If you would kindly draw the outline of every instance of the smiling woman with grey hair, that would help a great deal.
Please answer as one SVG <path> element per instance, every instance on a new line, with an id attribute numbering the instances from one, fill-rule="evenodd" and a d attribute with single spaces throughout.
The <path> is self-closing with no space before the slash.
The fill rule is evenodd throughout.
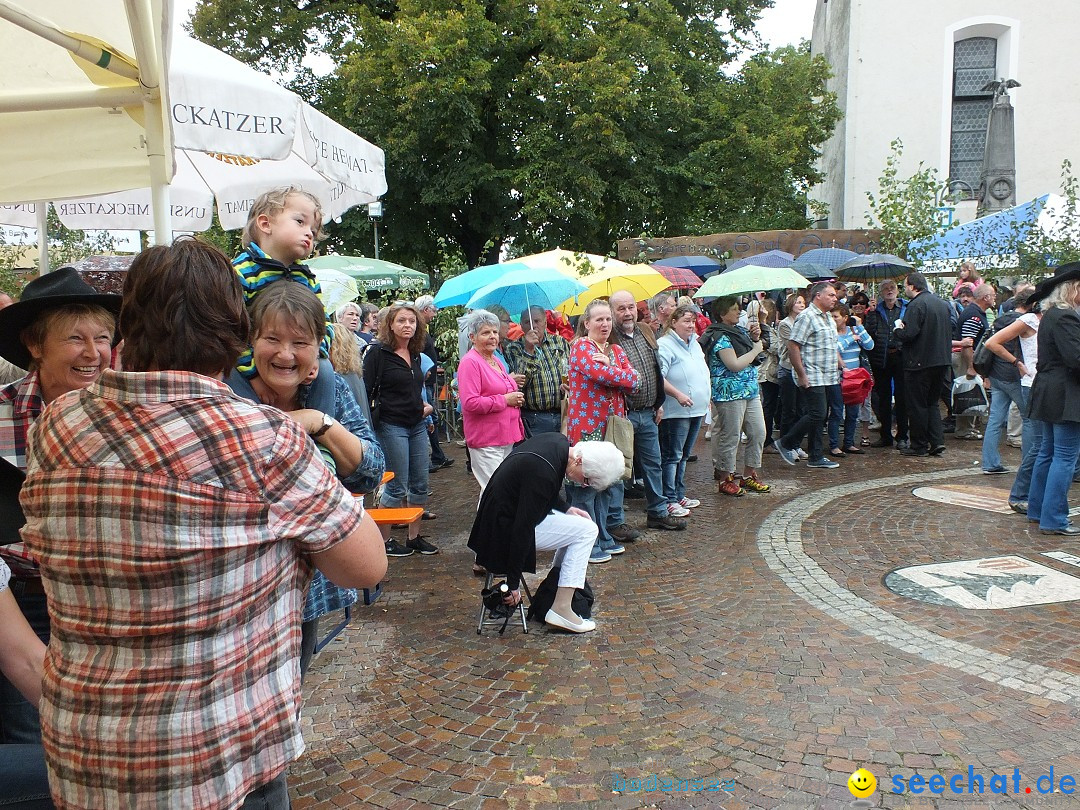
<path id="1" fill-rule="evenodd" d="M 525 397 L 497 353 L 500 336 L 500 320 L 492 313 L 483 309 L 474 311 L 466 317 L 465 326 L 472 347 L 461 359 L 458 370 L 458 383 L 463 419 L 465 441 L 469 449 L 472 471 L 480 487 L 481 497 L 491 476 L 516 443 L 525 437 L 520 412 Z"/>

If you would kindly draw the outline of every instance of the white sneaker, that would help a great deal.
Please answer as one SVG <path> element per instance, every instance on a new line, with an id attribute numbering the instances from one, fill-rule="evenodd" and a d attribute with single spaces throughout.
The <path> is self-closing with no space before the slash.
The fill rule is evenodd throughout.
<path id="1" fill-rule="evenodd" d="M 706 441 L 711 440 L 712 436 L 711 430 L 707 430 L 704 435 L 704 438 Z"/>
<path id="2" fill-rule="evenodd" d="M 748 437 L 745 433 L 741 433 L 740 438 L 741 443 L 745 444 L 748 443 Z"/>
<path id="3" fill-rule="evenodd" d="M 685 509 L 692 509 L 697 507 L 701 505 L 700 500 L 684 497 L 679 501 L 679 505 Z"/>
<path id="4" fill-rule="evenodd" d="M 796 448 L 796 454 L 800 460 L 807 460 L 808 456 L 807 452 L 800 448 Z"/>
<path id="5" fill-rule="evenodd" d="M 684 517 L 690 514 L 690 510 L 677 503 L 669 503 L 667 506 L 667 514 L 671 517 Z"/>

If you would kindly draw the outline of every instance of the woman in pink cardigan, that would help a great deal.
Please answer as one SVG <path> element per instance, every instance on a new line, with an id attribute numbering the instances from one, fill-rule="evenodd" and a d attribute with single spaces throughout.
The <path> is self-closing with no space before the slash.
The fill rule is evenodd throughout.
<path id="1" fill-rule="evenodd" d="M 466 331 L 473 347 L 461 358 L 458 369 L 458 388 L 463 417 L 465 440 L 469 450 L 472 472 L 480 486 L 482 495 L 491 476 L 516 443 L 525 437 L 520 411 L 525 398 L 497 353 L 500 336 L 500 320 L 487 310 L 475 310 L 466 318 Z"/>

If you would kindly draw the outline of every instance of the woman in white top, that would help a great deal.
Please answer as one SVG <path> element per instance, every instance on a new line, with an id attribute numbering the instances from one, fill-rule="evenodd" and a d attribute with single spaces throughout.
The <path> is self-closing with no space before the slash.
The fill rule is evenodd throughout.
<path id="1" fill-rule="evenodd" d="M 663 417 L 659 426 L 659 434 L 664 495 L 667 501 L 669 515 L 680 516 L 687 514 L 689 509 L 701 505 L 699 500 L 686 497 L 684 475 L 687 461 L 692 452 L 702 420 L 710 403 L 710 378 L 709 369 L 695 331 L 697 314 L 693 307 L 680 305 L 674 311 L 657 343 L 658 358 L 667 396 L 663 406 Z"/>
<path id="2" fill-rule="evenodd" d="M 1028 411 L 1031 389 L 1037 369 L 1038 351 L 1037 334 L 1042 314 L 1028 311 L 1027 302 L 1031 295 L 1031 291 L 1016 296 L 1015 305 L 1017 311 L 1024 313 L 1012 323 L 988 337 L 985 344 L 988 349 L 1005 362 L 1016 365 L 1021 377 L 1022 457 L 1009 498 L 1009 507 L 1021 514 L 1026 514 L 1028 495 L 1034 464 L 1042 442 L 1042 422 L 1028 418 Z M 1007 344 L 1019 339 L 1020 356 L 1013 355 Z"/>

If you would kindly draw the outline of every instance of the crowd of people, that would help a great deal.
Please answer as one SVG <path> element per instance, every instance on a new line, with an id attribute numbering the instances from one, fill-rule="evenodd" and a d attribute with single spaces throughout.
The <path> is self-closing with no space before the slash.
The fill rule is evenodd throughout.
<path id="1" fill-rule="evenodd" d="M 29 282 L 17 303 L 0 300 L 0 374 L 0 499 L 9 525 L 0 541 L 0 790 L 16 807 L 288 807 L 285 770 L 304 749 L 298 722 L 301 680 L 312 660 L 321 616 L 355 603 L 358 590 L 382 582 L 389 558 L 440 553 L 421 527 L 430 524 L 431 474 L 452 465 L 439 442 L 434 299 L 344 305 L 327 321 L 316 278 L 304 264 L 319 236 L 319 200 L 294 188 L 260 196 L 250 211 L 242 253 L 233 260 L 195 239 L 148 249 L 134 259 L 121 296 L 98 294 L 69 267 Z M 506 576 L 506 606 L 519 604 L 521 576 L 537 569 L 537 551 L 554 551 L 559 581 L 546 624 L 575 634 L 596 630 L 596 622 L 573 609 L 589 565 L 608 563 L 647 531 L 684 531 L 705 494 L 688 488 L 686 471 L 706 426 L 718 498 L 770 493 L 763 455 L 825 471 L 869 449 L 896 446 L 902 456 L 942 455 L 946 429 L 983 440 L 983 473 L 1007 474 L 999 452 L 1013 404 L 1019 410 L 1022 456 L 1009 503 L 1047 534 L 1080 535 L 1068 519 L 1067 493 L 1080 450 L 1080 265 L 1069 264 L 1036 288 L 1019 290 L 1005 303 L 967 267 L 951 301 L 933 294 L 920 273 L 878 285 L 878 299 L 829 281 L 777 296 L 720 297 L 706 308 L 668 291 L 641 302 L 625 289 L 589 302 L 574 325 L 541 308 L 473 310 L 459 322 L 465 349 L 455 372 L 468 470 L 477 483 L 477 508 L 469 539 L 474 573 Z M 973 379 L 980 343 L 997 359 L 985 376 L 991 405 L 984 437 L 970 411 L 940 416 L 955 379 Z M 423 517 L 403 530 L 375 525 L 360 499 L 377 490 L 381 508 L 418 507 Z"/>

